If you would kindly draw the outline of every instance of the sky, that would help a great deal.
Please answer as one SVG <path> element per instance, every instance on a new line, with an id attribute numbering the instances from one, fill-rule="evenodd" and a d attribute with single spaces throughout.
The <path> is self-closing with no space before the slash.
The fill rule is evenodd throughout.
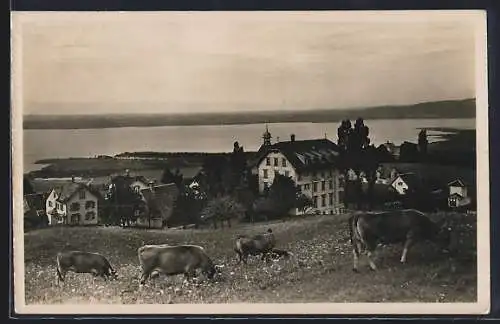
<path id="1" fill-rule="evenodd" d="M 313 109 L 328 109 L 408 104 L 429 101 L 471 98 L 475 96 L 475 20 L 463 14 L 418 13 L 366 14 L 351 12 L 125 12 L 54 12 L 50 13 L 20 13 L 14 16 L 13 30 L 23 42 L 13 56 L 20 58 L 22 70 L 22 97 L 24 114 L 71 114 L 225 112 L 242 110 Z"/>

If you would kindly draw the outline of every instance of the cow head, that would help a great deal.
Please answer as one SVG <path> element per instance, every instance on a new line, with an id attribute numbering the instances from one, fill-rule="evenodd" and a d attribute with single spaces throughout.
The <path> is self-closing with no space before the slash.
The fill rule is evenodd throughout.
<path id="1" fill-rule="evenodd" d="M 112 279 L 117 280 L 118 280 L 118 276 L 116 271 L 114 270 L 110 270 L 110 274 Z"/>
<path id="2" fill-rule="evenodd" d="M 214 278 L 218 271 L 218 270 L 215 265 L 211 262 L 209 262 L 208 266 L 207 264 L 204 270 L 203 268 L 203 271 L 207 278 L 210 279 L 210 280 Z"/>

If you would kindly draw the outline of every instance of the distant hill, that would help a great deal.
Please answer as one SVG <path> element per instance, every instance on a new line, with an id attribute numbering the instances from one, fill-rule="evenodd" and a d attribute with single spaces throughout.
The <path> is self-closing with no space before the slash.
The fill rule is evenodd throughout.
<path id="1" fill-rule="evenodd" d="M 361 116 L 365 119 L 389 119 L 454 118 L 474 118 L 476 114 L 475 99 L 429 102 L 405 106 L 383 106 L 367 108 L 343 109 L 322 109 L 302 111 L 287 110 L 271 111 L 257 111 L 230 113 L 191 114 L 127 114 L 87 115 L 24 115 L 23 129 L 68 129 L 134 127 L 181 125 L 210 125 L 233 124 L 275 123 L 292 122 L 336 122 L 346 118 L 353 119 Z"/>

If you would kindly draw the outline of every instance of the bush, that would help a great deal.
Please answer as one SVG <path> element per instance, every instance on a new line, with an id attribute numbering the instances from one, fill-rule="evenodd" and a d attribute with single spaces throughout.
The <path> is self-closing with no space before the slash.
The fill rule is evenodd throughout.
<path id="1" fill-rule="evenodd" d="M 225 220 L 230 228 L 231 226 L 231 220 L 240 220 L 244 218 L 245 214 L 245 208 L 233 198 L 229 196 L 223 196 L 223 197 L 212 199 L 202 211 L 200 217 L 203 222 L 212 222 L 214 228 L 217 228 L 217 223 L 220 222 L 222 228 L 224 223 Z"/>

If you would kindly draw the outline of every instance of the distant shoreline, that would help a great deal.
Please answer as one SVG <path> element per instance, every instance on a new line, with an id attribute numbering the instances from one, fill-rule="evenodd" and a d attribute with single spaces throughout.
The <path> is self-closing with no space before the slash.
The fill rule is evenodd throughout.
<path id="1" fill-rule="evenodd" d="M 273 123 L 323 123 L 338 122 L 347 118 L 353 120 L 361 116 L 364 120 L 397 119 L 462 119 L 475 118 L 476 109 L 475 104 L 475 99 L 466 99 L 466 100 L 431 102 L 405 106 L 390 106 L 345 110 L 332 109 L 301 111 L 286 110 L 265 112 L 261 111 L 232 113 L 176 114 L 172 115 L 160 114 L 125 114 L 119 115 L 115 114 L 99 115 L 24 115 L 23 130 L 64 129 L 92 129 L 138 127 L 187 126 L 201 126 L 218 125 L 222 126 Z"/>

